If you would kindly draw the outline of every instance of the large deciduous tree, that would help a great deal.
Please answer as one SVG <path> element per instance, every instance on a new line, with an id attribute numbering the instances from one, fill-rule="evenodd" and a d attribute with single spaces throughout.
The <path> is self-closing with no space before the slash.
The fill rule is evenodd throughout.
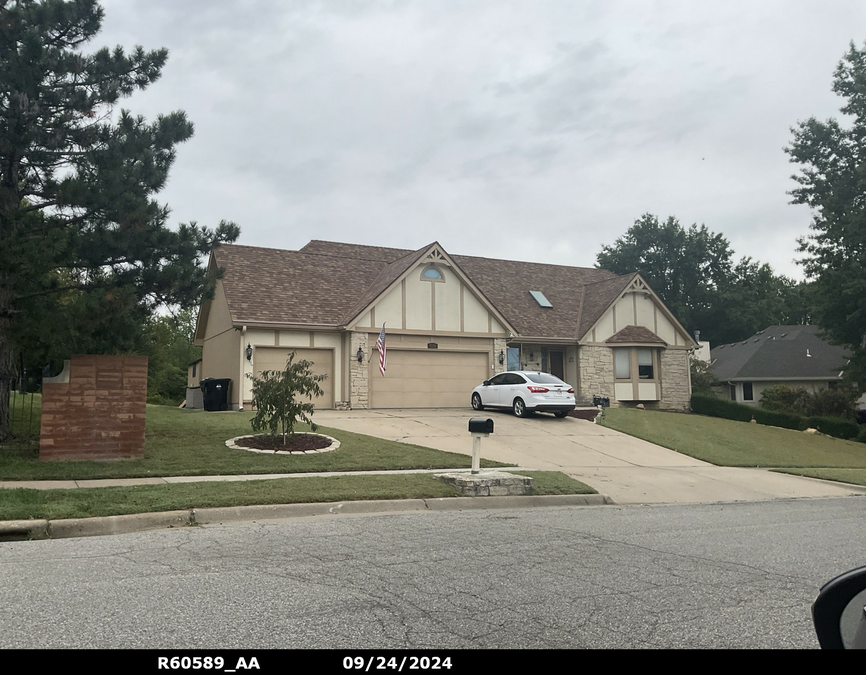
<path id="1" fill-rule="evenodd" d="M 16 344 L 38 351 L 51 341 L 110 352 L 130 347 L 132 330 L 160 303 L 189 306 L 200 296 L 204 280 L 203 255 L 220 242 L 237 239 L 238 226 L 223 221 L 214 231 L 191 224 L 172 229 L 167 226 L 168 209 L 155 201 L 154 195 L 165 185 L 177 144 L 190 138 L 194 129 L 182 111 L 168 114 L 151 123 L 115 106 L 120 99 L 155 82 L 167 60 L 167 50 L 133 49 L 129 54 L 119 47 L 86 54 L 81 50 L 99 31 L 104 12 L 95 0 L 0 0 L 0 441 L 9 435 L 9 393 L 13 375 Z"/>
<path id="2" fill-rule="evenodd" d="M 800 251 L 806 255 L 800 262 L 812 284 L 815 300 L 815 319 L 832 341 L 849 347 L 854 355 L 847 373 L 866 390 L 866 144 L 866 45 L 860 50 L 852 43 L 836 69 L 831 89 L 846 100 L 840 111 L 849 118 L 844 126 L 833 118 L 824 122 L 811 118 L 792 129 L 793 142 L 785 149 L 793 162 L 801 165 L 800 173 L 793 176 L 799 186 L 791 192 L 794 204 L 807 204 L 812 210 L 811 235 L 800 240 Z"/>
<path id="3" fill-rule="evenodd" d="M 715 344 L 741 340 L 770 325 L 803 322 L 802 291 L 792 280 L 774 274 L 770 266 L 745 258 L 734 264 L 730 244 L 723 235 L 711 232 L 704 224 L 683 228 L 674 216 L 661 223 L 656 215 L 645 214 L 621 237 L 612 246 L 604 246 L 597 256 L 597 266 L 621 274 L 640 273 L 689 332 L 701 330 L 701 338 Z"/>

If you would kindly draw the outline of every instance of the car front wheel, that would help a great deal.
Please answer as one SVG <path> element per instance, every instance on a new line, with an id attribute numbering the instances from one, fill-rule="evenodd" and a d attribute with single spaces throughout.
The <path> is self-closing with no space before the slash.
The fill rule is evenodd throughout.
<path id="1" fill-rule="evenodd" d="M 481 398 L 479 394 L 476 393 L 472 395 L 471 402 L 473 409 L 477 411 L 483 411 L 484 407 Z"/>
<path id="2" fill-rule="evenodd" d="M 529 412 L 526 407 L 525 402 L 520 398 L 516 398 L 513 403 L 513 409 L 514 413 L 517 417 L 524 418 L 529 416 Z"/>

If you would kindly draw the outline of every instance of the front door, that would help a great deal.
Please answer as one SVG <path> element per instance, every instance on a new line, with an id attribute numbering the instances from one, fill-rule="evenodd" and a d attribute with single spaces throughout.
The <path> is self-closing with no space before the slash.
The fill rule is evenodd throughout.
<path id="1" fill-rule="evenodd" d="M 550 350 L 550 374 L 564 381 L 564 352 L 560 350 Z"/>

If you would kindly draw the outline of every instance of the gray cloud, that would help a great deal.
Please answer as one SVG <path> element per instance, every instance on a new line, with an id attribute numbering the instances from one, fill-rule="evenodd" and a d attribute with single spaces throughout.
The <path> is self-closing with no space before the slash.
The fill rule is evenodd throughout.
<path id="1" fill-rule="evenodd" d="M 109 0 L 99 44 L 169 48 L 170 58 L 161 80 L 123 105 L 149 117 L 176 109 L 185 109 L 196 126 L 196 136 L 182 147 L 163 197 L 177 221 L 233 219 L 242 224 L 242 243 L 294 248 L 312 237 L 414 248 L 437 238 L 451 252 L 591 266 L 602 244 L 614 242 L 644 211 L 704 224 L 730 238 L 738 257 L 748 255 L 796 276 L 796 238 L 808 232 L 809 210 L 787 204 L 793 167 L 782 150 L 797 119 L 838 115 L 839 101 L 830 90 L 832 71 L 852 38 L 861 44 L 866 35 L 851 35 L 854 26 L 866 26 L 866 6 L 855 0 L 836 0 L 832 11 L 807 0 L 724 3 L 616 1 L 578 4 L 567 0 L 443 2 L 321 0 L 317 2 Z"/>

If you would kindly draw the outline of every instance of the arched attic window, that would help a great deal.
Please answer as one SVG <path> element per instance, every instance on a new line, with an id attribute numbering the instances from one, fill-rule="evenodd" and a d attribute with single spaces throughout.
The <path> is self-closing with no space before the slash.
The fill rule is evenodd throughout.
<path id="1" fill-rule="evenodd" d="M 429 281 L 434 282 L 444 282 L 444 276 L 440 270 L 436 266 L 430 265 L 424 269 L 421 275 L 421 280 Z"/>

